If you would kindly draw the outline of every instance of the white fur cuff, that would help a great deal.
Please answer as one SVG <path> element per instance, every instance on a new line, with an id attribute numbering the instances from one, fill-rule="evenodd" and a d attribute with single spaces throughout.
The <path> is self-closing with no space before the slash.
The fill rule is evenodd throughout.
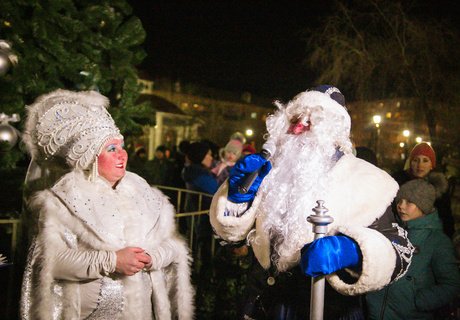
<path id="1" fill-rule="evenodd" d="M 357 281 L 353 284 L 348 284 L 342 281 L 337 274 L 332 274 L 326 277 L 329 282 L 339 293 L 347 295 L 356 295 L 365 293 L 369 291 L 379 290 L 390 282 L 396 263 L 396 254 L 390 241 L 382 234 L 379 231 L 368 228 L 360 227 L 339 227 L 337 231 L 351 238 L 357 242 L 360 248 L 363 257 L 362 266 L 362 271 Z"/>
<path id="2" fill-rule="evenodd" d="M 227 200 L 228 190 L 228 183 L 224 182 L 214 196 L 212 202 L 210 210 L 210 221 L 216 234 L 226 241 L 237 242 L 245 239 L 247 234 L 253 227 L 256 215 L 257 203 L 261 200 L 256 197 L 249 209 L 240 216 L 232 216 L 226 214 L 228 199 Z"/>

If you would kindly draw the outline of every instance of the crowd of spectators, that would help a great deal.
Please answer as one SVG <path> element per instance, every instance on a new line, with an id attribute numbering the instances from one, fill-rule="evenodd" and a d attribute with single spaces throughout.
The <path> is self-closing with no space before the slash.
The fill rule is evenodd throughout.
<path id="1" fill-rule="evenodd" d="M 440 315 L 440 310 L 456 311 L 456 300 L 460 287 L 458 270 L 454 247 L 456 238 L 454 217 L 450 205 L 453 188 L 440 170 L 436 170 L 436 154 L 430 144 L 424 142 L 415 146 L 409 155 L 404 168 L 392 174 L 393 178 L 397 181 L 401 188 L 393 206 L 395 216 L 399 219 L 400 225 L 409 232 L 409 237 L 417 247 L 416 258 L 407 276 L 381 291 L 366 295 L 367 304 L 363 303 L 364 313 L 371 317 L 383 314 L 383 319 L 390 319 L 408 312 L 428 317 Z M 153 160 L 147 160 L 145 147 L 137 146 L 130 160 L 130 168 L 146 178 L 150 184 L 176 187 L 213 195 L 219 187 L 228 177 L 232 168 L 240 158 L 256 152 L 254 145 L 246 142 L 243 135 L 235 132 L 224 146 L 220 147 L 207 139 L 191 143 L 186 140 L 179 144 L 176 151 L 172 152 L 163 145 L 157 147 Z M 195 241 L 192 248 L 196 267 L 199 260 L 203 277 L 210 273 L 212 229 L 207 215 L 202 215 L 195 221 L 194 232 Z M 251 249 L 245 246 L 236 248 L 228 247 L 217 247 L 219 261 L 233 263 L 252 256 Z M 204 197 L 200 199 L 198 195 L 191 193 L 185 196 L 185 201 L 179 212 L 190 212 L 209 209 L 211 198 Z M 424 285 L 416 290 L 420 293 L 408 298 L 413 304 L 399 308 L 399 302 L 407 281 L 412 281 L 416 278 L 420 278 Z M 366 147 L 356 147 L 356 156 L 378 166 L 378 160 L 372 150 Z M 413 205 L 421 215 L 408 219 L 403 219 L 406 205 Z M 182 234 L 189 235 L 191 225 L 183 220 L 179 223 Z M 435 292 L 440 289 L 441 294 L 436 294 L 436 299 L 429 298 L 430 304 L 424 303 L 427 298 L 422 292 Z M 442 239 L 442 248 L 424 240 L 430 238 Z M 203 293 L 197 290 L 197 303 Z M 388 296 L 382 304 L 382 295 Z M 428 280 L 424 274 L 432 275 Z M 426 238 L 424 233 L 431 236 Z"/>
<path id="2" fill-rule="evenodd" d="M 400 188 L 393 204 L 393 210 L 399 224 L 408 232 L 408 236 L 415 248 L 415 254 L 407 274 L 401 279 L 378 291 L 368 293 L 365 297 L 367 318 L 374 319 L 458 319 L 460 284 L 460 277 L 458 264 L 460 243 L 458 234 L 455 230 L 455 222 L 454 215 L 451 209 L 451 201 L 454 189 L 453 180 L 449 181 L 443 171 L 437 168 L 437 159 L 435 151 L 429 143 L 421 142 L 413 147 L 403 168 L 392 173 L 392 177 L 398 182 Z M 378 160 L 373 151 L 368 147 L 356 147 L 356 156 L 378 166 Z"/>

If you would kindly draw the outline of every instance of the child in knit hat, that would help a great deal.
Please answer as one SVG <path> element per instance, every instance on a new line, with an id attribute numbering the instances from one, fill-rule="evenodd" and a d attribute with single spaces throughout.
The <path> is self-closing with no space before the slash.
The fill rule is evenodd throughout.
<path id="1" fill-rule="evenodd" d="M 433 185 L 425 180 L 421 179 L 414 179 L 401 186 L 396 197 L 398 214 L 401 220 L 405 222 L 419 218 L 434 212 L 434 208 L 433 206 L 436 196 L 436 191 Z"/>
<path id="2" fill-rule="evenodd" d="M 392 177 L 397 181 L 400 186 L 409 181 L 415 179 L 423 179 L 429 181 L 433 184 L 436 184 L 436 196 L 434 206 L 436 207 L 443 226 L 443 230 L 448 236 L 452 238 L 455 230 L 454 226 L 455 224 L 451 206 L 451 196 L 449 192 L 449 183 L 443 172 L 439 171 L 435 171 L 437 165 L 435 152 L 431 145 L 425 142 L 421 142 L 413 147 L 408 158 L 408 161 L 404 170 L 398 171 L 392 174 Z"/>
<path id="3" fill-rule="evenodd" d="M 231 168 L 235 165 L 236 161 L 242 156 L 243 145 L 240 140 L 235 139 L 231 139 L 226 145 L 220 152 L 220 160 L 212 170 L 215 175 L 218 182 L 219 186 L 228 178 Z"/>
<path id="4" fill-rule="evenodd" d="M 396 197 L 397 207 L 397 213 L 402 221 L 408 233 L 408 237 L 416 249 L 410 266 L 406 275 L 382 290 L 367 294 L 366 299 L 370 318 L 376 318 L 380 315 L 384 315 L 382 319 L 434 319 L 439 317 L 435 311 L 453 301 L 460 292 L 460 276 L 456 261 L 454 250 L 451 240 L 443 233 L 442 226 L 436 209 L 433 205 L 436 198 L 436 186 L 424 179 L 414 179 L 402 185 Z"/>

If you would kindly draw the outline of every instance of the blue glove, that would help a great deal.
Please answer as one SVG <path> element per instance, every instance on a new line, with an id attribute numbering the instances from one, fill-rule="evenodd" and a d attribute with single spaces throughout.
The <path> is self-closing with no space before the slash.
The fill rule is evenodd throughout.
<path id="1" fill-rule="evenodd" d="M 268 174 L 271 169 L 271 163 L 258 153 L 247 156 L 237 161 L 231 170 L 228 181 L 229 185 L 228 199 L 233 202 L 236 203 L 248 202 L 254 199 L 256 193 L 264 177 Z M 253 172 L 260 170 L 258 176 L 246 194 L 239 193 L 238 189 L 244 182 L 248 175 Z"/>
<path id="2" fill-rule="evenodd" d="M 302 250 L 302 254 L 300 266 L 304 274 L 313 277 L 330 274 L 342 269 L 356 267 L 360 265 L 363 259 L 357 243 L 349 237 L 342 235 L 337 236 L 328 236 L 314 240 L 312 243 L 305 245 Z"/>

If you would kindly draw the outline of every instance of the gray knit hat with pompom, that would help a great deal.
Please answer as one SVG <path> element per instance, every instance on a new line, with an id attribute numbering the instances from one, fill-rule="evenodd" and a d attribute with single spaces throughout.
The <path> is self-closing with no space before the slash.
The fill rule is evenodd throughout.
<path id="1" fill-rule="evenodd" d="M 433 205 L 436 198 L 436 192 L 435 188 L 432 184 L 427 181 L 423 179 L 414 179 L 402 185 L 399 190 L 396 197 L 396 201 L 398 202 L 402 199 L 405 199 L 410 202 L 415 204 L 424 214 L 432 213 L 434 209 Z"/>

